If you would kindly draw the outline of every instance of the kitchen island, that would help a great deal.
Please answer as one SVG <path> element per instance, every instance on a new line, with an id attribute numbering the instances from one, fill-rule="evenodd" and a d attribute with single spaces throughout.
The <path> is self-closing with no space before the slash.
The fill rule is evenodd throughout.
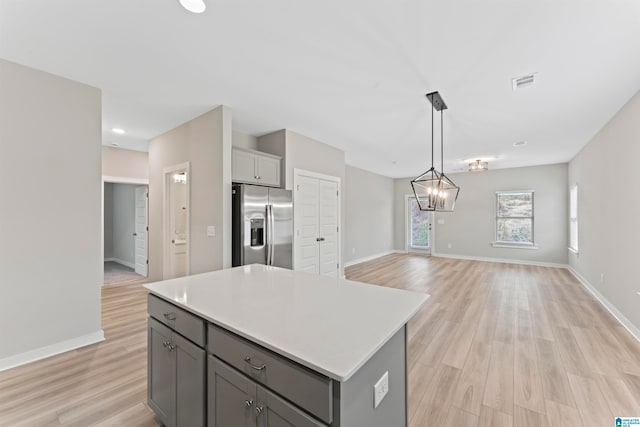
<path id="1" fill-rule="evenodd" d="M 406 340 L 406 324 L 425 302 L 427 295 L 255 264 L 144 285 L 149 291 L 149 403 L 159 420 L 168 426 L 207 425 L 215 427 L 265 426 L 398 427 L 407 425 Z"/>

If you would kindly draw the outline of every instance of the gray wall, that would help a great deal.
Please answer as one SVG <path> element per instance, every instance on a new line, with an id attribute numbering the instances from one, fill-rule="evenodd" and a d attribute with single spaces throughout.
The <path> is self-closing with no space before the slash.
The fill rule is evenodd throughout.
<path id="1" fill-rule="evenodd" d="M 392 250 L 394 231 L 394 180 L 390 178 L 350 166 L 346 166 L 345 191 L 345 219 L 344 228 L 345 252 L 343 258 L 345 263 Z"/>
<path id="2" fill-rule="evenodd" d="M 450 174 L 451 179 L 461 188 L 455 211 L 451 213 L 437 213 L 435 228 L 435 253 L 440 254 L 561 264 L 567 264 L 567 239 L 568 197 L 567 164 L 550 165 L 494 170 L 485 172 Z M 534 240 L 539 249 L 496 248 L 490 245 L 495 239 L 495 191 L 534 190 L 535 225 Z M 395 248 L 403 251 L 405 247 L 405 230 L 404 195 L 412 193 L 410 182 L 412 178 L 396 179 L 395 228 Z M 439 224 L 437 220 L 444 220 L 445 224 Z"/>
<path id="3" fill-rule="evenodd" d="M 0 280 L 2 291 L 0 310 L 3 319 L 0 328 L 0 370 L 12 364 L 70 349 L 101 339 L 100 310 L 100 294 L 102 263 L 101 226 L 102 195 L 101 186 L 101 95 L 98 89 L 0 59 L 0 168 L 2 175 L 0 186 L 3 202 L 0 212 L 0 233 L 3 243 L 0 247 Z"/>
<path id="4" fill-rule="evenodd" d="M 257 150 L 258 138 L 254 136 L 246 134 L 236 130 L 232 130 L 232 145 L 236 147 L 254 150 Z"/>
<path id="5" fill-rule="evenodd" d="M 137 185 L 123 184 L 105 183 L 104 194 L 104 227 L 104 240 L 105 244 L 104 251 L 104 258 L 118 260 L 130 265 L 135 263 L 135 239 L 133 235 L 135 228 L 135 189 Z"/>
<path id="6" fill-rule="evenodd" d="M 638 183 L 640 179 L 640 170 L 637 165 L 640 158 L 640 93 L 637 93 L 583 149 L 569 164 L 569 185 L 578 184 L 578 221 L 579 255 L 569 254 L 569 265 L 593 286 L 631 322 L 636 328 L 640 328 L 640 295 L 640 285 L 638 281 L 640 274 L 640 265 L 637 258 L 638 250 L 637 245 L 640 240 L 640 199 L 638 195 Z"/>
<path id="7" fill-rule="evenodd" d="M 114 258 L 113 251 L 113 198 L 114 188 L 112 183 L 104 183 L 104 201 L 103 205 L 104 211 L 104 232 L 103 236 L 104 244 L 104 259 Z"/>
<path id="8" fill-rule="evenodd" d="M 149 271 L 151 280 L 161 280 L 163 275 L 163 168 L 189 161 L 191 165 L 190 190 L 190 273 L 195 274 L 220 269 L 230 264 L 231 243 L 230 239 L 231 179 L 230 167 L 231 163 L 231 110 L 227 107 L 221 106 L 151 140 L 149 147 L 149 190 Z M 207 236 L 207 225 L 216 226 L 216 237 Z"/>
<path id="9" fill-rule="evenodd" d="M 149 166 L 148 153 L 106 146 L 102 146 L 102 175 L 108 177 L 143 179 L 148 179 L 149 173 Z"/>

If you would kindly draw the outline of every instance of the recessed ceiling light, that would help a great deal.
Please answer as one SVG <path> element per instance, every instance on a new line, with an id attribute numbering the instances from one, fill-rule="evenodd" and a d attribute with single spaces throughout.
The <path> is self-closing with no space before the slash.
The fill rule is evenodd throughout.
<path id="1" fill-rule="evenodd" d="M 523 141 L 518 141 L 513 143 L 514 148 L 515 147 L 519 147 L 527 145 L 527 141 L 521 140 Z"/>
<path id="2" fill-rule="evenodd" d="M 114 133 L 121 135 L 126 133 L 126 131 L 122 129 L 118 128 L 113 128 L 112 131 Z"/>
<path id="3" fill-rule="evenodd" d="M 206 5 L 203 0 L 179 0 L 179 3 L 187 10 L 193 13 L 201 13 L 205 11 L 206 9 Z"/>

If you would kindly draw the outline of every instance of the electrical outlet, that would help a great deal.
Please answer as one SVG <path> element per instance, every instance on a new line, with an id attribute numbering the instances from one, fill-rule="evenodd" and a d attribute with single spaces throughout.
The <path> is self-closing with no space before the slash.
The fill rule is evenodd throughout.
<path id="1" fill-rule="evenodd" d="M 445 224 L 445 220 L 443 219 L 438 219 L 437 222 L 438 225 L 443 225 Z"/>
<path id="2" fill-rule="evenodd" d="M 389 388 L 388 370 L 378 381 L 374 386 L 374 408 L 377 408 L 388 392 Z"/>
<path id="3" fill-rule="evenodd" d="M 216 227 L 214 226 L 207 226 L 207 236 L 211 237 L 215 237 L 216 235 Z"/>

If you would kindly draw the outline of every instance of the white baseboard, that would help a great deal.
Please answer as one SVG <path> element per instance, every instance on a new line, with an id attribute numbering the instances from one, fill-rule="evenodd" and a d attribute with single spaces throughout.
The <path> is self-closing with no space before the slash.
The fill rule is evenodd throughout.
<path id="1" fill-rule="evenodd" d="M 69 351 L 99 342 L 104 341 L 104 333 L 101 328 L 99 331 L 43 347 L 39 348 L 16 355 L 0 359 L 0 372 L 22 365 L 46 358 Z"/>
<path id="2" fill-rule="evenodd" d="M 361 258 L 347 262 L 343 263 L 345 268 L 361 263 L 373 260 L 374 259 L 384 256 L 395 253 L 399 253 L 402 251 L 393 250 L 389 250 L 391 251 L 387 251 L 380 253 Z"/>
<path id="3" fill-rule="evenodd" d="M 592 294 L 595 299 L 599 301 L 601 305 L 605 307 L 611 314 L 634 338 L 640 342 L 640 330 L 634 325 L 610 302 L 585 278 L 570 266 L 566 267 L 572 275 Z"/>
<path id="4" fill-rule="evenodd" d="M 567 264 L 554 263 L 533 261 L 526 260 L 508 259 L 498 258 L 480 257 L 463 255 L 445 254 L 437 253 L 433 252 L 431 256 L 437 257 L 457 259 L 491 262 L 499 263 L 516 264 L 528 265 L 537 266 L 557 268 L 568 268 Z"/>
<path id="5" fill-rule="evenodd" d="M 135 264 L 130 262 L 126 261 L 116 258 L 106 258 L 105 257 L 104 262 L 115 262 L 122 265 L 135 270 Z"/>

